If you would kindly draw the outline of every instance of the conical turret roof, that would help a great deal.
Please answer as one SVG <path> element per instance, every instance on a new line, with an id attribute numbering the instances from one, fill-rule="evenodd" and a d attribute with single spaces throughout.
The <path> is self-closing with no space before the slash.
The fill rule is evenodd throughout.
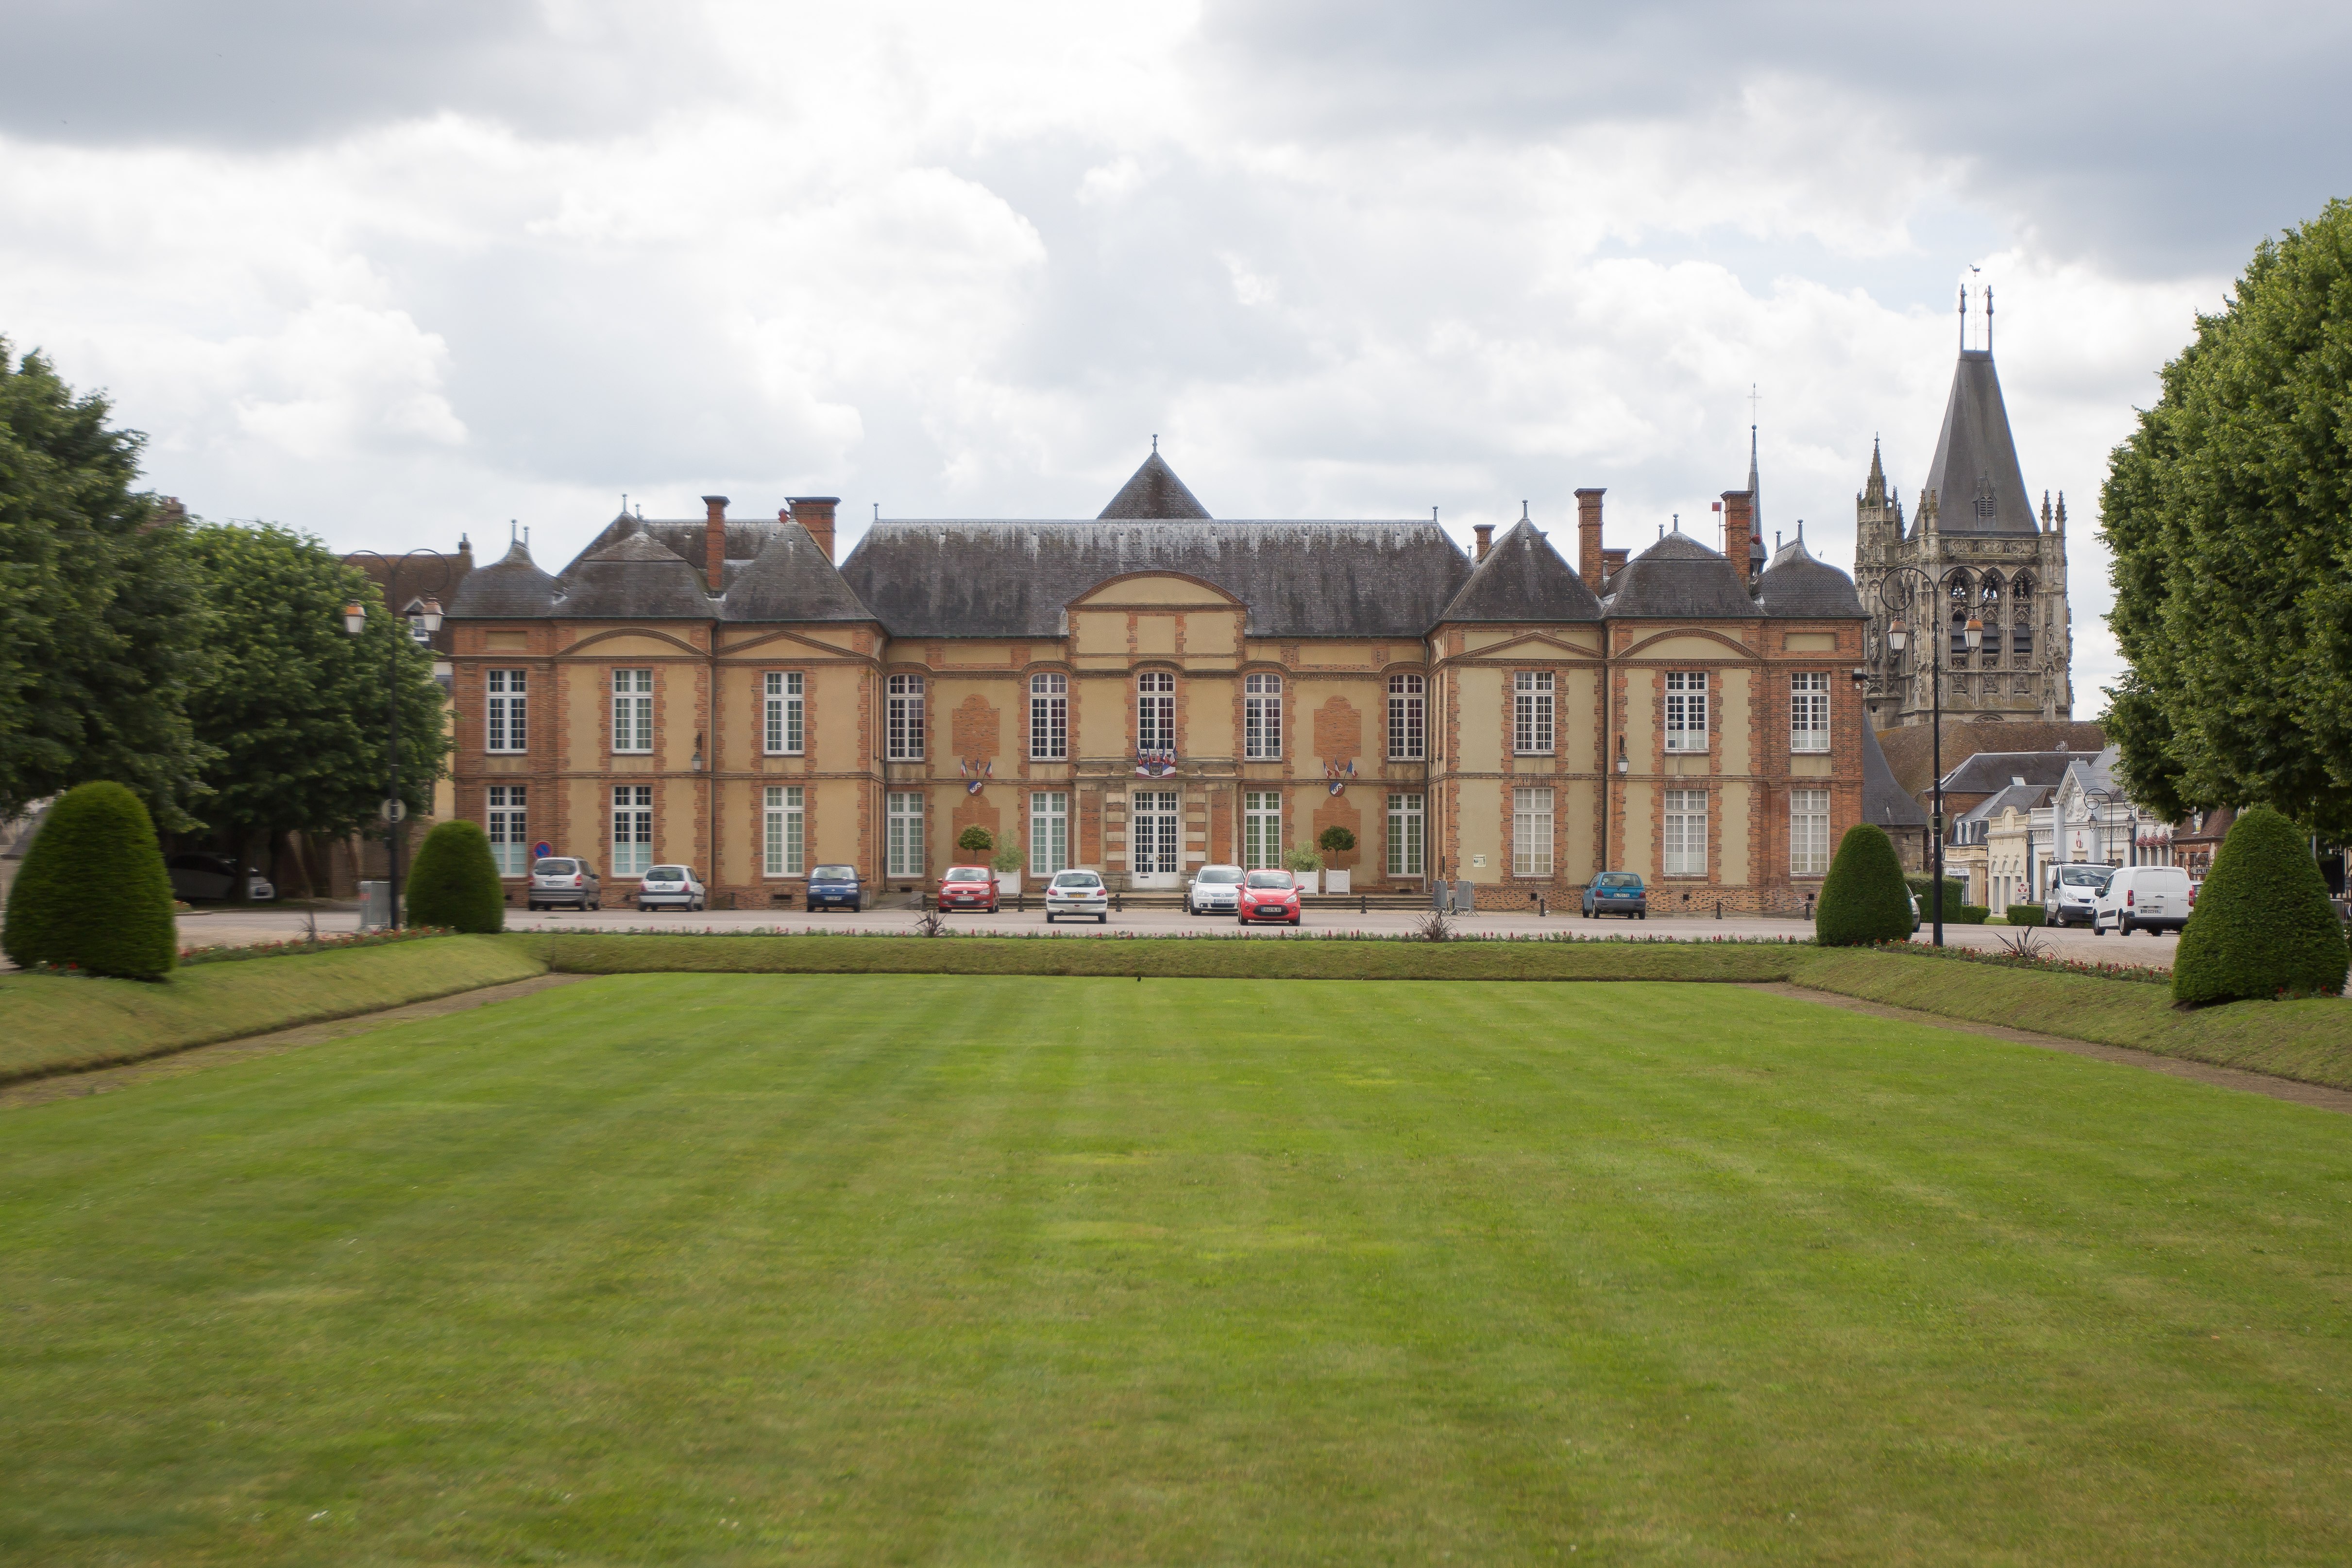
<path id="1" fill-rule="evenodd" d="M 1523 518 L 1496 542 L 1439 619 L 1443 622 L 1597 622 L 1601 617 L 1600 601 L 1530 521 Z"/>
<path id="2" fill-rule="evenodd" d="M 1151 520 L 1182 518 L 1207 520 L 1211 516 L 1157 452 L 1156 448 L 1098 516 L 1098 520 Z"/>
<path id="3" fill-rule="evenodd" d="M 861 601 L 805 528 L 797 524 L 779 529 L 753 561 L 735 577 L 725 593 L 724 618 L 730 621 L 781 622 L 874 621 L 874 613 Z"/>
<path id="4" fill-rule="evenodd" d="M 571 563 L 560 580 L 563 596 L 553 612 L 565 619 L 625 619 L 711 618 L 718 608 L 704 589 L 702 576 L 690 563 L 642 531 L 632 531 L 601 549 L 593 549 Z"/>
<path id="5" fill-rule="evenodd" d="M 456 619 L 501 619 L 548 615 L 558 593 L 558 582 L 536 566 L 523 542 L 518 538 L 500 560 L 467 573 L 455 595 L 446 614 Z"/>
<path id="6" fill-rule="evenodd" d="M 1944 534 L 2032 534 L 2037 531 L 2032 500 L 2023 482 L 1990 350 L 1962 350 L 1925 488 L 1936 495 L 1937 528 Z"/>

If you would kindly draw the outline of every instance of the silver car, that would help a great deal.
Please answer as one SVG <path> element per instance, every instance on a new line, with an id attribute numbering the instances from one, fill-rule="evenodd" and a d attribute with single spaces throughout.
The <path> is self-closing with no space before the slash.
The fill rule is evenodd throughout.
<path id="1" fill-rule="evenodd" d="M 232 899 L 239 869 L 229 856 L 205 852 L 194 852 L 173 855 L 165 863 L 174 896 L 187 901 Z M 247 866 L 243 871 L 247 887 L 246 898 L 254 902 L 271 902 L 277 896 L 274 885 L 257 871 Z"/>
<path id="2" fill-rule="evenodd" d="M 528 909 L 534 912 L 557 905 L 568 905 L 584 911 L 601 908 L 601 881 L 593 866 L 583 859 L 560 856 L 541 858 L 534 862 L 526 897 Z"/>
<path id="3" fill-rule="evenodd" d="M 1239 895 L 1244 877 L 1243 869 L 1235 864 L 1214 864 L 1199 867 L 1187 888 L 1185 901 L 1186 913 L 1192 915 L 1237 914 Z"/>
<path id="4" fill-rule="evenodd" d="M 637 896 L 637 907 L 642 912 L 656 907 L 673 907 L 693 912 L 707 908 L 707 891 L 691 867 L 672 864 L 652 866 L 641 880 Z"/>
<path id="5" fill-rule="evenodd" d="M 1096 918 L 1098 924 L 1108 924 L 1108 894 L 1098 873 L 1091 871 L 1066 870 L 1055 873 L 1045 893 L 1045 920 L 1049 925 L 1066 915 Z"/>

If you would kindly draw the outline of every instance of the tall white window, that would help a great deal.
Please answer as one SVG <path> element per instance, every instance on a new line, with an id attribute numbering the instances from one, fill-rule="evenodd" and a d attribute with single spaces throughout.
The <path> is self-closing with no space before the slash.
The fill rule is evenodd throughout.
<path id="1" fill-rule="evenodd" d="M 898 760 L 920 760 L 925 755 L 925 680 L 921 675 L 899 674 L 889 676 L 887 684 L 886 722 L 887 758 Z"/>
<path id="2" fill-rule="evenodd" d="M 1666 875 L 1704 876 L 1707 871 L 1707 794 L 1704 789 L 1669 789 L 1664 791 L 1664 869 Z"/>
<path id="3" fill-rule="evenodd" d="M 1790 677 L 1790 750 L 1795 753 L 1814 753 L 1829 751 L 1829 676 L 1824 673 L 1795 673 Z"/>
<path id="4" fill-rule="evenodd" d="M 1247 675 L 1244 686 L 1244 759 L 1273 760 L 1281 758 L 1282 685 L 1280 676 L 1266 672 Z"/>
<path id="5" fill-rule="evenodd" d="M 653 789 L 649 786 L 618 786 L 613 789 L 612 873 L 617 876 L 642 875 L 652 864 L 654 836 Z"/>
<path id="6" fill-rule="evenodd" d="M 1138 677 L 1138 747 L 1146 750 L 1172 750 L 1176 745 L 1174 716 L 1174 680 L 1171 673 L 1148 670 Z"/>
<path id="7" fill-rule="evenodd" d="M 920 876 L 924 870 L 924 797 L 919 791 L 887 791 L 886 796 L 887 876 Z"/>
<path id="8" fill-rule="evenodd" d="M 772 786 L 765 789 L 763 850 L 763 873 L 770 877 L 792 877 L 805 873 L 805 820 L 804 786 Z"/>
<path id="9" fill-rule="evenodd" d="M 522 668 L 486 670 L 486 749 L 491 752 L 520 752 L 529 748 L 525 688 L 527 672 Z"/>
<path id="10" fill-rule="evenodd" d="M 1670 753 L 1705 753 L 1708 748 L 1707 676 L 1705 672 L 1670 672 L 1666 676 L 1666 724 L 1665 750 Z"/>
<path id="11" fill-rule="evenodd" d="M 1390 678 L 1388 706 L 1388 755 L 1391 759 L 1412 760 L 1423 758 L 1425 744 L 1425 700 L 1423 678 L 1417 674 L 1396 674 Z"/>
<path id="12" fill-rule="evenodd" d="M 1045 877 L 1068 868 L 1068 793 L 1059 791 L 1040 791 L 1030 794 L 1029 869 L 1032 875 Z"/>
<path id="13" fill-rule="evenodd" d="M 1065 674 L 1045 673 L 1033 675 L 1030 684 L 1030 756 L 1036 760 L 1060 760 L 1067 758 L 1068 679 Z"/>
<path id="14" fill-rule="evenodd" d="M 801 755 L 804 748 L 805 699 L 804 674 L 799 672 L 767 672 L 764 677 L 764 750 L 771 755 Z"/>
<path id="15" fill-rule="evenodd" d="M 1825 877 L 1830 861 L 1830 791 L 1825 789 L 1795 789 L 1790 794 L 1790 874 L 1795 877 Z"/>
<path id="16" fill-rule="evenodd" d="M 1387 869 L 1389 876 L 1410 877 L 1423 875 L 1425 815 L 1423 795 L 1391 793 L 1387 799 Z"/>
<path id="17" fill-rule="evenodd" d="M 614 669 L 612 674 L 613 750 L 617 753 L 650 753 L 654 747 L 653 671 L 649 669 Z"/>
<path id="18" fill-rule="evenodd" d="M 1517 672 L 1514 681 L 1514 750 L 1519 755 L 1550 755 L 1553 750 L 1554 697 L 1554 675 L 1551 672 Z"/>
<path id="19" fill-rule="evenodd" d="M 1544 877 L 1553 874 L 1553 815 L 1554 791 L 1549 788 L 1522 788 L 1514 789 L 1513 872 L 1514 876 Z"/>
<path id="20" fill-rule="evenodd" d="M 1282 852 L 1281 831 L 1281 797 L 1279 791 L 1247 791 L 1244 793 L 1243 863 L 1245 869 L 1279 869 Z"/>
<path id="21" fill-rule="evenodd" d="M 495 865 L 501 876 L 519 876 L 524 874 L 530 863 L 525 787 L 520 785 L 489 786 L 487 830 Z"/>

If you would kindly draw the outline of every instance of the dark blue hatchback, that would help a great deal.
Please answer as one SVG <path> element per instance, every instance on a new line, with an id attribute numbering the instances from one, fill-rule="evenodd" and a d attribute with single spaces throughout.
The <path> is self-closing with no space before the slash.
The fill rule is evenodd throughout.
<path id="1" fill-rule="evenodd" d="M 1608 914 L 1646 919 L 1646 894 L 1642 880 L 1636 873 L 1615 872 L 1601 873 L 1585 890 L 1582 898 L 1581 915 L 1588 918 Z"/>
<path id="2" fill-rule="evenodd" d="M 814 866 L 809 875 L 806 896 L 808 908 L 845 907 L 853 914 L 862 908 L 862 886 L 855 866 L 842 864 Z"/>

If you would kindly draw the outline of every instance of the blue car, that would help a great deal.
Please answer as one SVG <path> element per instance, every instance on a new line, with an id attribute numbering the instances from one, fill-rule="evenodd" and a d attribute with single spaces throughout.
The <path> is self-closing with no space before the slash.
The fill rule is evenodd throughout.
<path id="1" fill-rule="evenodd" d="M 845 864 L 814 866 L 809 875 L 806 896 L 810 911 L 830 907 L 843 907 L 853 913 L 858 912 L 862 905 L 862 887 L 856 867 Z"/>
<path id="2" fill-rule="evenodd" d="M 1619 872 L 1600 873 L 1586 888 L 1582 896 L 1581 915 L 1588 919 L 1605 915 L 1617 915 L 1646 920 L 1646 893 L 1639 874 Z"/>

